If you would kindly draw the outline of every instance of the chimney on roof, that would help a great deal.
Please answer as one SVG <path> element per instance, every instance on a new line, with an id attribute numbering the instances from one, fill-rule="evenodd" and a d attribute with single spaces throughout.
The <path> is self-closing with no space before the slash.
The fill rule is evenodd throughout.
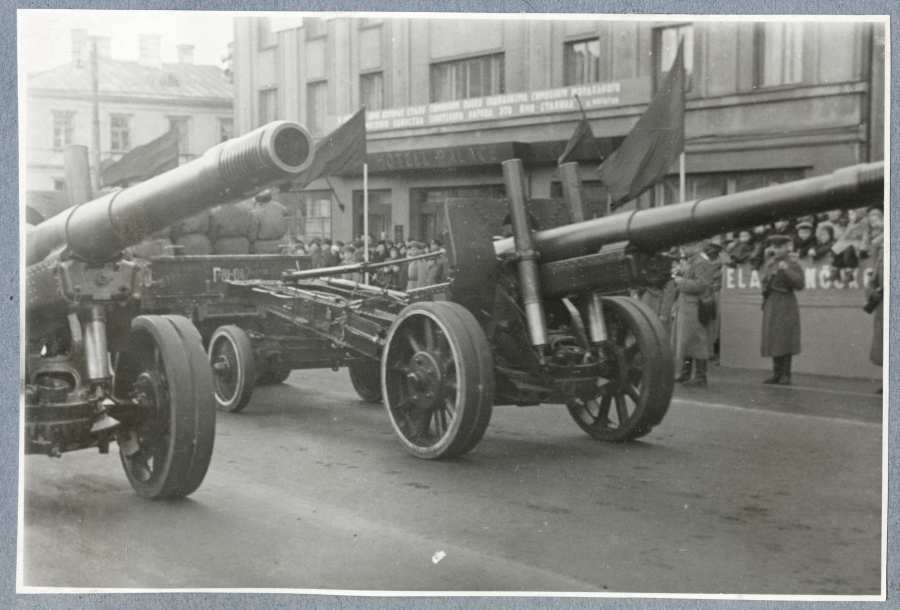
<path id="1" fill-rule="evenodd" d="M 160 36 L 149 34 L 139 34 L 139 62 L 142 66 L 161 68 L 160 49 Z"/>
<path id="2" fill-rule="evenodd" d="M 194 45 L 182 44 L 177 46 L 178 64 L 194 64 Z"/>
<path id="3" fill-rule="evenodd" d="M 102 59 L 110 59 L 110 37 L 106 36 L 97 36 L 92 38 L 96 39 L 97 47 L 98 57 Z"/>
<path id="4" fill-rule="evenodd" d="M 71 31 L 72 39 L 72 62 L 76 64 L 87 65 L 90 59 L 90 49 L 88 43 L 88 37 L 86 29 L 74 29 Z"/>

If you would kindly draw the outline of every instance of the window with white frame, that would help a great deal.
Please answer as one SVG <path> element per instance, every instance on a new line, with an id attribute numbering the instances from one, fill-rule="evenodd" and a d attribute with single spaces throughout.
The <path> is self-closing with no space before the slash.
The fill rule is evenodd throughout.
<path id="1" fill-rule="evenodd" d="M 131 118 L 129 115 L 113 114 L 110 117 L 110 148 L 112 152 L 126 152 L 131 149 Z"/>
<path id="2" fill-rule="evenodd" d="M 502 94 L 505 90 L 505 58 L 503 53 L 432 64 L 430 70 L 430 102 L 440 102 Z"/>
<path id="3" fill-rule="evenodd" d="M 73 143 L 74 123 L 75 111 L 53 111 L 53 149 L 59 150 Z"/>

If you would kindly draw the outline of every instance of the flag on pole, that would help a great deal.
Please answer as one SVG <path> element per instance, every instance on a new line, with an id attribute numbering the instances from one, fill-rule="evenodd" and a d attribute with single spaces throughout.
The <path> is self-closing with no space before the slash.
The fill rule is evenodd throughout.
<path id="1" fill-rule="evenodd" d="M 296 187 L 302 187 L 321 177 L 325 177 L 356 170 L 361 171 L 362 166 L 366 159 L 366 134 L 365 109 L 362 108 L 348 120 L 315 144 L 315 154 L 312 164 L 293 181 Z"/>
<path id="2" fill-rule="evenodd" d="M 178 130 L 170 129 L 167 133 L 148 143 L 133 149 L 117 161 L 101 168 L 101 181 L 106 186 L 118 186 L 145 180 L 174 168 L 178 166 Z"/>
<path id="3" fill-rule="evenodd" d="M 601 164 L 598 170 L 600 178 L 610 193 L 613 208 L 635 198 L 664 178 L 669 168 L 684 150 L 685 73 L 683 59 L 683 41 L 679 47 L 672 66 L 647 109 L 618 149 Z"/>
<path id="4" fill-rule="evenodd" d="M 594 136 L 590 124 L 585 117 L 578 124 L 564 151 L 558 160 L 558 166 L 572 159 L 595 161 L 602 161 L 605 156 Z"/>

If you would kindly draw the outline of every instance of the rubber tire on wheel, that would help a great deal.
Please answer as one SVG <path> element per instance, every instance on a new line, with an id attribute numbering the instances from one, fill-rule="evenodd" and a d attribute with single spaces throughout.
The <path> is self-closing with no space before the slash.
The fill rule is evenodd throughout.
<path id="1" fill-rule="evenodd" d="M 255 385 L 275 385 L 283 383 L 292 373 L 292 369 L 286 364 L 282 362 L 270 364 L 259 374 Z"/>
<path id="2" fill-rule="evenodd" d="M 640 303 L 626 297 L 608 297 L 603 299 L 603 309 L 610 341 L 616 354 L 621 357 L 627 369 L 624 375 L 611 380 L 604 388 L 598 388 L 596 396 L 570 400 L 567 406 L 570 414 L 578 425 L 592 437 L 599 440 L 620 442 L 632 440 L 648 434 L 663 418 L 670 402 L 674 385 L 673 365 L 667 335 L 661 325 L 653 320 L 653 315 Z M 607 416 L 615 404 L 616 420 L 612 420 Z"/>
<path id="3" fill-rule="evenodd" d="M 237 413 L 247 405 L 252 395 L 256 377 L 255 357 L 249 338 L 244 330 L 235 325 L 227 325 L 217 329 L 210 339 L 208 350 L 209 364 L 212 368 L 215 388 L 215 399 L 220 410 Z M 217 370 L 217 366 L 224 366 L 223 370 Z"/>
<path id="4" fill-rule="evenodd" d="M 435 460 L 457 457 L 474 448 L 483 436 L 491 418 L 494 393 L 493 365 L 490 347 L 480 325 L 470 312 L 456 303 L 441 301 L 415 303 L 405 308 L 391 326 L 382 358 L 381 373 L 384 403 L 392 424 L 405 448 L 416 457 Z M 417 360 L 433 364 L 440 381 L 428 387 L 436 397 L 437 406 L 425 407 L 415 404 L 413 396 L 425 390 L 410 379 Z"/>
<path id="5" fill-rule="evenodd" d="M 381 367 L 378 361 L 365 358 L 360 358 L 349 361 L 348 370 L 351 382 L 356 392 L 363 401 L 373 403 L 380 402 L 382 398 L 381 373 Z"/>
<path id="6" fill-rule="evenodd" d="M 125 401 L 138 396 L 155 399 L 142 401 L 142 414 L 133 421 L 123 421 L 120 437 L 120 456 L 126 476 L 139 496 L 150 499 L 161 499 L 187 496 L 198 488 L 206 474 L 211 458 L 215 434 L 215 407 L 212 376 L 203 348 L 199 333 L 187 319 L 179 316 L 139 316 L 133 320 L 127 348 L 117 355 L 113 386 L 113 395 Z M 126 434 L 136 445 L 136 451 L 126 456 L 122 441 Z"/>

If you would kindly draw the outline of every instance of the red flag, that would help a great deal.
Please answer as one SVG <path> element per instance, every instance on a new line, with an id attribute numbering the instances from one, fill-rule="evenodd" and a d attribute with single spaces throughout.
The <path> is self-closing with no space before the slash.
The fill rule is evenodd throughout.
<path id="1" fill-rule="evenodd" d="M 666 176 L 669 168 L 684 150 L 685 75 L 682 43 L 679 48 L 672 66 L 648 108 L 621 145 L 598 169 L 599 176 L 610 192 L 613 207 L 636 198 L 646 190 L 659 182 Z"/>
<path id="2" fill-rule="evenodd" d="M 362 108 L 346 122 L 330 133 L 317 143 L 315 147 L 315 156 L 312 164 L 293 182 L 297 186 L 302 187 L 318 178 L 354 171 L 361 171 L 362 166 L 366 159 L 366 134 L 365 109 Z"/>
<path id="3" fill-rule="evenodd" d="M 148 179 L 178 166 L 178 133 L 177 129 L 172 129 L 160 137 L 144 145 L 134 148 L 117 161 L 101 169 L 101 178 L 104 185 L 109 186 L 116 186 Z"/>
<path id="4" fill-rule="evenodd" d="M 577 126 L 564 151 L 558 160 L 559 166 L 571 159 L 597 161 L 602 161 L 605 156 L 593 135 L 591 127 L 587 119 L 582 119 Z"/>

